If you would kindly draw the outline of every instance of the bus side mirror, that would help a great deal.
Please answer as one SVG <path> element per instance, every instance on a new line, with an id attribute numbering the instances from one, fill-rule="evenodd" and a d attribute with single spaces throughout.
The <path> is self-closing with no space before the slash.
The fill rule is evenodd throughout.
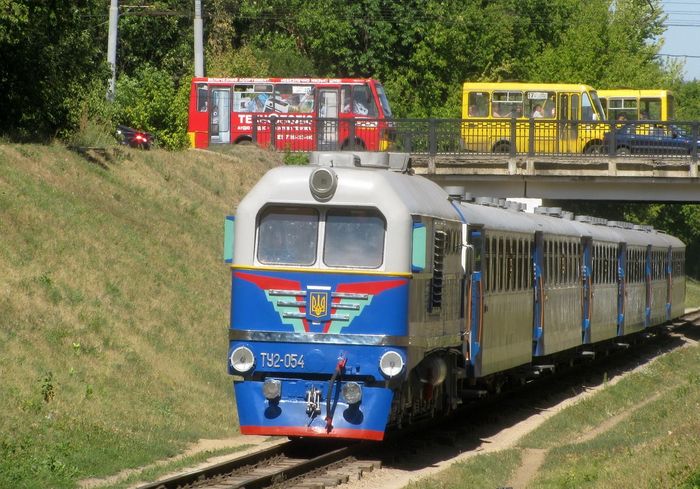
<path id="1" fill-rule="evenodd" d="M 226 216 L 224 224 L 224 241 L 223 258 L 226 263 L 233 263 L 233 252 L 235 229 L 234 223 L 236 218 L 233 216 Z"/>
<path id="2" fill-rule="evenodd" d="M 414 223 L 412 233 L 412 272 L 420 272 L 424 270 L 426 265 L 426 242 L 427 230 L 424 224 L 420 223 Z"/>

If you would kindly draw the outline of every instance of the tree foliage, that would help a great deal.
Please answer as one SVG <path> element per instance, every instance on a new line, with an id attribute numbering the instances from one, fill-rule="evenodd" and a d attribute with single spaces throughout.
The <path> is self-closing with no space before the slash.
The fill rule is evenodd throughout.
<path id="1" fill-rule="evenodd" d="M 657 55 L 663 42 L 664 16 L 661 0 L 352 0 L 265 0 L 203 0 L 207 74 L 214 76 L 337 76 L 374 77 L 384 82 L 396 117 L 459 117 L 462 82 L 512 80 L 587 83 L 595 87 L 673 88 L 677 97 L 677 119 L 700 120 L 700 82 L 681 82 L 682 63 L 663 63 Z M 117 98 L 112 105 L 103 99 L 110 74 L 106 61 L 109 3 L 104 0 L 0 0 L 0 129 L 1 134 L 19 139 L 43 140 L 96 128 L 112 131 L 118 122 L 154 132 L 162 145 L 175 148 L 185 144 L 188 87 L 193 70 L 192 0 L 121 0 L 117 57 Z M 700 236 L 698 206 L 655 204 L 651 206 L 624 205 L 601 206 L 592 214 L 611 212 L 612 218 L 649 222 L 684 238 L 696 252 Z"/>

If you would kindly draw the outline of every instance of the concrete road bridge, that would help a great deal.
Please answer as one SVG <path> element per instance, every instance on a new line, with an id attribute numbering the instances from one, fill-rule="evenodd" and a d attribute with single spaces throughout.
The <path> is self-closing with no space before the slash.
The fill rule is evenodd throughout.
<path id="1" fill-rule="evenodd" d="M 275 141 L 274 148 L 289 151 L 358 151 L 382 149 L 388 145 L 391 151 L 410 153 L 412 170 L 445 186 L 463 186 L 473 196 L 638 201 L 700 202 L 700 178 L 698 174 L 700 122 L 636 121 L 632 122 L 525 119 L 476 120 L 446 119 L 304 119 L 271 116 L 254 120 L 254 141 L 258 133 L 265 136 L 258 141 Z M 305 144 L 299 144 L 295 131 L 297 125 L 305 127 Z"/>

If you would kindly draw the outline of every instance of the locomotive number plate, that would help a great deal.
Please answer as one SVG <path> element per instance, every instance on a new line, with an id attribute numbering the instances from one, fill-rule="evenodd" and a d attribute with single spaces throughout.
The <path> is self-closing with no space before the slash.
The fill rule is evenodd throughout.
<path id="1" fill-rule="evenodd" d="M 271 368 L 290 368 L 292 369 L 304 367 L 304 358 L 303 354 L 284 354 L 260 352 L 260 362 L 262 367 Z"/>

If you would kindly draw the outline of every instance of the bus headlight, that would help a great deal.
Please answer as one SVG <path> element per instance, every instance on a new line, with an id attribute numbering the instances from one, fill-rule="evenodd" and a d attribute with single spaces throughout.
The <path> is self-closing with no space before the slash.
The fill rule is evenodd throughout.
<path id="1" fill-rule="evenodd" d="M 382 374 L 389 378 L 391 378 L 401 373 L 403 369 L 404 363 L 403 359 L 399 353 L 395 351 L 388 351 L 382 355 L 379 362 L 379 366 Z"/>
<path id="2" fill-rule="evenodd" d="M 362 391 L 361 387 L 358 383 L 354 382 L 346 382 L 342 387 L 342 395 L 345 400 L 350 404 L 355 404 L 359 402 L 362 398 Z"/>
<path id="3" fill-rule="evenodd" d="M 233 369 L 241 373 L 245 373 L 252 369 L 254 365 L 254 356 L 251 350 L 244 346 L 239 346 L 233 350 L 230 356 L 230 362 Z"/>
<path id="4" fill-rule="evenodd" d="M 274 379 L 266 379 L 263 384 L 263 394 L 265 398 L 269 400 L 273 400 L 278 399 L 281 395 L 281 381 Z"/>

